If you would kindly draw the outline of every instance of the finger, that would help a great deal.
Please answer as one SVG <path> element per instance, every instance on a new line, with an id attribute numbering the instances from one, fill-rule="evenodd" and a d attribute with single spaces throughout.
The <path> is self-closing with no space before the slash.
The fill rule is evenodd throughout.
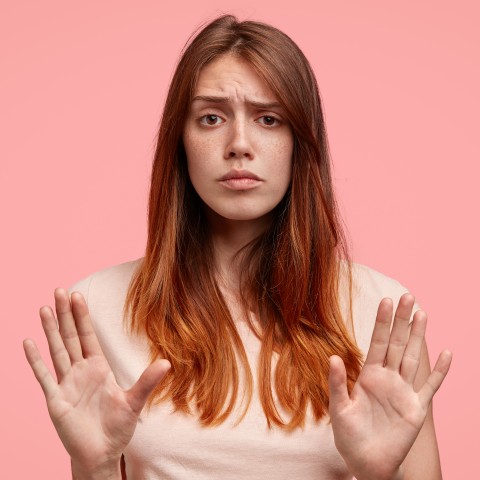
<path id="1" fill-rule="evenodd" d="M 76 322 L 77 330 L 81 345 L 81 347 L 84 357 L 99 355 L 104 356 L 92 323 L 87 304 L 83 296 L 78 292 L 73 292 L 71 298 L 72 312 Z"/>
<path id="2" fill-rule="evenodd" d="M 414 295 L 407 293 L 401 296 L 395 314 L 394 321 L 388 347 L 385 366 L 391 370 L 398 371 L 400 367 L 408 339 L 409 324 L 415 300 Z"/>
<path id="3" fill-rule="evenodd" d="M 347 379 L 345 367 L 343 360 L 338 355 L 332 355 L 330 358 L 329 381 L 329 406 L 330 416 L 334 416 L 338 412 L 347 407 L 350 403 L 348 392 L 346 379 Z"/>
<path id="4" fill-rule="evenodd" d="M 81 361 L 83 358 L 82 350 L 74 318 L 72 311 L 68 292 L 61 288 L 56 288 L 54 293 L 55 299 L 55 305 L 59 327 L 60 333 L 70 357 L 72 363 Z"/>
<path id="5" fill-rule="evenodd" d="M 135 413 L 140 414 L 150 394 L 170 368 L 170 363 L 164 359 L 156 361 L 147 367 L 136 383 L 127 393 L 127 400 L 130 406 Z"/>
<path id="6" fill-rule="evenodd" d="M 446 349 L 439 356 L 433 370 L 423 386 L 418 393 L 421 402 L 425 408 L 427 408 L 433 397 L 440 387 L 450 367 L 452 359 L 452 353 Z"/>
<path id="7" fill-rule="evenodd" d="M 24 350 L 27 360 L 32 368 L 33 372 L 43 391 L 47 400 L 54 396 L 57 390 L 58 386 L 44 362 L 39 352 L 37 347 L 33 341 L 29 339 L 25 339 L 23 343 Z"/>
<path id="8" fill-rule="evenodd" d="M 376 320 L 369 349 L 365 363 L 366 364 L 378 364 L 382 366 L 384 365 L 390 337 L 390 328 L 393 311 L 393 301 L 389 298 L 383 298 L 378 307 Z"/>
<path id="9" fill-rule="evenodd" d="M 40 315 L 42 324 L 47 340 L 49 347 L 49 349 L 53 364 L 57 377 L 59 383 L 63 378 L 71 369 L 71 362 L 69 354 L 65 347 L 64 342 L 60 334 L 54 314 L 50 307 L 45 306 L 40 309 Z"/>
<path id="10" fill-rule="evenodd" d="M 406 382 L 413 385 L 418 369 L 420 363 L 421 351 L 426 329 L 427 317 L 426 313 L 419 309 L 414 316 L 407 345 L 404 352 L 400 369 L 400 373 Z"/>

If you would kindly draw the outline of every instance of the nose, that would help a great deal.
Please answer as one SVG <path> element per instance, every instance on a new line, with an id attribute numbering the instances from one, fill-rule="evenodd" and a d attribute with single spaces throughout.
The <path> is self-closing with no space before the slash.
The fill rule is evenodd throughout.
<path id="1" fill-rule="evenodd" d="M 225 151 L 225 159 L 241 158 L 254 159 L 253 151 L 250 139 L 247 130 L 247 125 L 241 119 L 237 119 L 232 122 Z"/>

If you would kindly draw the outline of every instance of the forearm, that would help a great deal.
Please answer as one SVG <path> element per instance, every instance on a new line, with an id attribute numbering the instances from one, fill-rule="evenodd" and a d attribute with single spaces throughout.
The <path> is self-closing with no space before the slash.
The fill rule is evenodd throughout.
<path id="1" fill-rule="evenodd" d="M 121 465 L 120 459 L 115 462 L 110 462 L 94 469 L 92 469 L 76 463 L 72 460 L 71 462 L 72 476 L 72 480 L 122 480 Z"/>
<path id="2" fill-rule="evenodd" d="M 403 470 L 402 465 L 398 470 L 392 473 L 388 474 L 383 473 L 373 474 L 372 472 L 368 472 L 364 474 L 359 472 L 352 480 L 406 480 Z"/>

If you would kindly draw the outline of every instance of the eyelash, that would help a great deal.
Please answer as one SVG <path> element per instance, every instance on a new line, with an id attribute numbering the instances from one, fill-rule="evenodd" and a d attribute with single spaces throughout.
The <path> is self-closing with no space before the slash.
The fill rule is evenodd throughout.
<path id="1" fill-rule="evenodd" d="M 206 126 L 209 127 L 213 127 L 219 124 L 217 124 L 211 125 L 203 122 L 201 121 L 207 117 L 214 117 L 221 118 L 219 115 L 215 114 L 205 114 L 199 118 L 201 124 Z M 281 122 L 279 119 L 272 115 L 264 115 L 259 118 L 270 118 L 276 121 L 278 123 L 275 125 L 266 125 L 264 126 L 269 127 L 271 128 L 275 126 L 280 124 Z"/>

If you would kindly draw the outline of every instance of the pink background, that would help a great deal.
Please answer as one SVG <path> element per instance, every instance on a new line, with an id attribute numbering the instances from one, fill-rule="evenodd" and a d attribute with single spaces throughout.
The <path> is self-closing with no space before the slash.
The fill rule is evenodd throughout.
<path id="1" fill-rule="evenodd" d="M 42 393 L 25 361 L 21 343 L 24 336 L 35 338 L 46 356 L 47 350 L 38 315 L 39 306 L 52 303 L 54 287 L 69 285 L 98 269 L 142 256 L 146 235 L 146 198 L 155 134 L 170 77 L 183 44 L 200 23 L 227 12 L 273 24 L 291 36 L 304 51 L 316 72 L 323 100 L 339 198 L 352 241 L 355 260 L 388 274 L 409 287 L 429 316 L 428 342 L 432 363 L 444 347 L 453 350 L 453 364 L 447 380 L 435 399 L 435 417 L 445 479 L 478 477 L 476 438 L 480 427 L 478 411 L 478 369 L 473 367 L 480 335 L 478 308 L 479 233 L 478 229 L 479 129 L 479 6 L 475 1 L 336 1 L 254 2 L 244 1 L 162 2 L 161 1 L 3 1 L 0 16 L 0 179 L 2 293 L 1 376 L 1 428 L 0 445 L 2 478 L 69 478 L 69 461 L 49 419 Z"/>

